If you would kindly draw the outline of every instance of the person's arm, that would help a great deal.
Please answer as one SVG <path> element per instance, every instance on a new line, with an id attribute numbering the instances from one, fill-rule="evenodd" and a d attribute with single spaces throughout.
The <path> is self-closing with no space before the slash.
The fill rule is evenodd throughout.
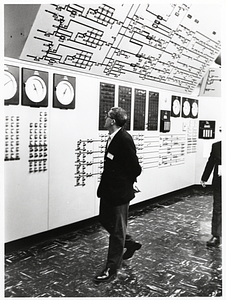
<path id="1" fill-rule="evenodd" d="M 214 154 L 213 146 L 212 145 L 212 149 L 209 157 L 205 167 L 204 171 L 202 175 L 201 180 L 200 182 L 203 187 L 207 186 L 206 185 L 206 181 L 207 182 L 214 168 L 215 163 Z"/>
<path id="2" fill-rule="evenodd" d="M 134 143 L 132 139 L 127 139 L 127 141 L 125 145 L 125 165 L 127 172 L 127 173 L 133 182 L 135 182 L 137 177 L 141 174 L 141 168 L 136 152 L 136 148 Z"/>

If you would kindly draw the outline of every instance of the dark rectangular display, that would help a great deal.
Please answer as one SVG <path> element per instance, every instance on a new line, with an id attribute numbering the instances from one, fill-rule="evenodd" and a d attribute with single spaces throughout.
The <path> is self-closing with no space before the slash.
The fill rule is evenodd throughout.
<path id="1" fill-rule="evenodd" d="M 145 128 L 145 113 L 146 95 L 146 91 L 144 90 L 139 89 L 135 89 L 135 93 L 134 108 L 134 130 L 144 130 Z"/>
<path id="2" fill-rule="evenodd" d="M 149 91 L 149 97 L 148 114 L 148 130 L 157 130 L 158 124 L 158 116 L 159 98 L 159 93 Z"/>
<path id="3" fill-rule="evenodd" d="M 104 83 L 100 83 L 100 94 L 99 113 L 99 130 L 105 130 L 104 126 L 105 122 L 105 118 L 107 114 L 111 107 L 113 107 L 115 102 L 115 85 L 113 84 Z"/>
<path id="4" fill-rule="evenodd" d="M 215 121 L 200 120 L 199 123 L 199 138 L 202 139 L 214 139 L 215 137 Z"/>
<path id="5" fill-rule="evenodd" d="M 129 87 L 119 86 L 118 101 L 118 106 L 121 107 L 126 110 L 128 118 L 126 123 L 124 127 L 125 127 L 126 130 L 130 130 L 131 118 L 131 102 L 132 92 L 132 88 Z"/>
<path id="6" fill-rule="evenodd" d="M 160 113 L 160 132 L 169 132 L 170 130 L 171 123 L 170 122 L 170 111 L 165 110 L 161 110 Z"/>

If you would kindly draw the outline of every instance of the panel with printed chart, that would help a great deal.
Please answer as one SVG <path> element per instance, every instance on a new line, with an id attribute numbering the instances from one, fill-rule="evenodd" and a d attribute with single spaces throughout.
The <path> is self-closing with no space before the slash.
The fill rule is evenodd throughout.
<path id="1" fill-rule="evenodd" d="M 219 17 L 221 12 L 219 6 L 209 3 L 205 3 L 205 14 L 202 13 L 203 9 L 202 5 L 198 3 L 190 4 L 165 3 L 164 5 L 157 3 L 146 4 L 140 3 L 134 3 L 94 4 L 41 4 L 20 56 L 23 60 L 36 62 L 50 66 L 77 71 L 87 74 L 97 75 L 105 78 L 122 80 L 126 82 L 135 83 L 174 91 L 189 94 L 195 89 L 210 66 L 218 56 L 221 49 L 221 38 Z"/>

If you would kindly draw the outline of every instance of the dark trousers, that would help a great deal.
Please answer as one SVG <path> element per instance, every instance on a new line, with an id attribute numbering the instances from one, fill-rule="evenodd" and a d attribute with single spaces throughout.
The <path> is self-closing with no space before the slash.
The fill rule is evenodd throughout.
<path id="1" fill-rule="evenodd" d="M 126 234 L 129 205 L 129 203 L 124 204 L 119 206 L 113 206 L 108 204 L 104 199 L 100 199 L 100 211 L 99 215 L 100 219 L 100 222 L 104 228 L 108 231 L 109 235 L 109 243 L 107 260 L 106 267 L 108 267 L 116 270 L 120 267 L 122 260 L 124 248 L 128 247 L 135 242 L 130 235 Z"/>
<path id="2" fill-rule="evenodd" d="M 222 232 L 222 225 L 221 200 L 222 193 L 221 192 L 221 188 L 214 188 L 213 195 L 213 205 L 212 222 L 212 235 L 215 236 L 221 236 Z"/>

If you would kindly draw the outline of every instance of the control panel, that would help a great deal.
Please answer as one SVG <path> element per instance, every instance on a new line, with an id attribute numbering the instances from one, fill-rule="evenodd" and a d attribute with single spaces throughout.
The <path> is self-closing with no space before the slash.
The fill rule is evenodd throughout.
<path id="1" fill-rule="evenodd" d="M 188 97 L 183 94 L 164 91 L 127 82 L 120 82 L 84 76 L 73 72 L 56 69 L 51 67 L 47 70 L 37 64 L 8 59 L 4 65 L 14 66 L 18 72 L 18 95 L 17 104 L 5 102 L 5 172 L 6 176 L 7 226 L 10 233 L 6 235 L 8 240 L 13 239 L 69 224 L 98 215 L 99 204 L 96 192 L 103 170 L 105 149 L 108 136 L 108 132 L 104 127 L 105 117 L 110 108 L 114 106 L 121 106 L 128 112 L 128 119 L 126 129 L 133 137 L 142 171 L 137 181 L 141 191 L 136 197 L 137 202 L 142 201 L 168 191 L 169 187 L 155 187 L 150 191 L 142 186 L 148 185 L 151 177 L 157 179 L 180 168 L 185 170 L 187 165 L 195 167 L 195 156 L 197 149 L 199 115 L 198 111 L 199 103 L 197 99 Z M 178 189 L 182 187 L 180 180 L 171 183 L 170 188 Z M 26 91 L 25 86 L 30 77 L 34 80 L 27 91 L 26 102 L 24 96 Z M 42 86 L 42 81 L 36 81 L 36 77 L 42 78 L 46 85 L 46 89 Z M 18 205 L 14 210 L 15 200 L 15 195 L 19 196 Z M 28 226 L 32 217 L 36 220 L 33 227 Z M 12 220 L 10 216 L 12 212 L 19 217 Z M 18 220 L 22 222 L 24 230 L 21 230 Z M 36 93 L 40 96 L 39 91 L 42 96 L 37 100 Z M 192 107 L 195 102 L 195 108 L 192 115 Z M 30 214 L 23 215 L 27 209 Z M 185 102 L 189 104 L 189 108 L 185 107 Z M 187 182 L 192 180 L 189 175 Z"/>

